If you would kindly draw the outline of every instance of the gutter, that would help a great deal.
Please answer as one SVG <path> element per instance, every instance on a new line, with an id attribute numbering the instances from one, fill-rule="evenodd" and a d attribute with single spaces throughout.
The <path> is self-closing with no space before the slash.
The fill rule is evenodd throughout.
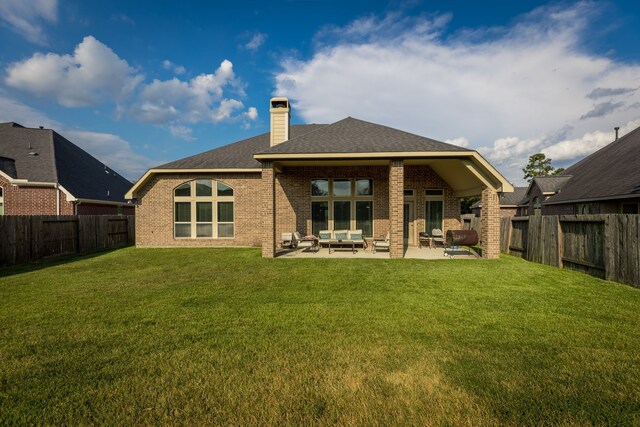
<path id="1" fill-rule="evenodd" d="M 555 201 L 545 201 L 543 205 L 556 205 L 563 204 L 580 203 L 584 203 L 602 201 L 614 201 L 620 199 L 627 199 L 640 198 L 640 194 L 627 194 L 625 195 L 605 196 L 592 198 L 574 199 Z"/>

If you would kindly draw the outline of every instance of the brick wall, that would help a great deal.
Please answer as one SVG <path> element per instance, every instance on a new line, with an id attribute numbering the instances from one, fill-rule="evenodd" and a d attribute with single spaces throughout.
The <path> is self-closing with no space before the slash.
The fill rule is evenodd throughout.
<path id="1" fill-rule="evenodd" d="M 499 198 L 497 192 L 489 188 L 485 188 L 482 192 L 481 229 L 482 241 L 482 257 L 489 259 L 499 258 L 500 250 L 500 235 L 499 204 Z"/>
<path id="2" fill-rule="evenodd" d="M 263 220 L 262 227 L 262 256 L 265 258 L 274 258 L 276 251 L 276 216 L 275 170 L 272 162 L 264 162 L 262 166 L 261 183 L 262 216 Z"/>
<path id="3" fill-rule="evenodd" d="M 429 166 L 417 165 L 406 165 L 404 168 L 404 189 L 415 189 L 416 223 L 417 231 L 425 231 L 431 234 L 431 230 L 425 230 L 425 189 L 444 189 L 444 211 L 443 232 L 445 236 L 448 229 L 457 230 L 463 228 L 460 219 L 460 199 L 456 197 L 450 186 L 436 173 Z"/>
<path id="4" fill-rule="evenodd" d="M 73 202 L 66 202 L 66 195 L 61 191 L 55 188 L 49 187 L 19 187 L 11 184 L 4 178 L 0 176 L 0 185 L 3 189 L 5 209 L 4 210 L 5 215 L 56 215 L 57 211 L 56 208 L 57 198 L 56 193 L 59 192 L 60 210 L 60 215 L 74 215 Z"/>
<path id="5" fill-rule="evenodd" d="M 403 207 L 404 197 L 403 193 L 404 187 L 404 164 L 402 160 L 391 160 L 389 167 L 389 213 L 390 253 L 390 258 L 402 258 L 404 254 L 403 217 Z"/>
<path id="6" fill-rule="evenodd" d="M 201 246 L 217 247 L 226 246 L 261 246 L 263 234 L 262 230 L 263 208 L 261 178 L 260 173 L 226 173 L 224 174 L 157 174 L 139 192 L 139 204 L 136 208 L 136 245 L 140 247 L 151 247 L 184 246 L 188 247 Z M 235 237 L 231 239 L 174 239 L 173 194 L 174 188 L 183 183 L 192 180 L 201 178 L 211 179 L 223 182 L 234 189 L 234 205 Z"/>

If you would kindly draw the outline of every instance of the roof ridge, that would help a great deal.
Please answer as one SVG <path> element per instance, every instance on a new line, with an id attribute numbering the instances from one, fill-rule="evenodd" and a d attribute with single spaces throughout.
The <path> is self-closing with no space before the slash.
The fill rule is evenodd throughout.
<path id="1" fill-rule="evenodd" d="M 313 133 L 317 132 L 317 131 L 325 129 L 345 120 L 350 117 L 347 117 L 336 122 L 328 124 L 319 124 L 313 123 L 315 124 L 292 125 L 295 126 L 318 126 L 318 128 L 297 136 L 293 138 L 288 139 L 276 145 L 286 144 L 290 142 Z M 254 154 L 259 154 L 269 150 L 273 146 L 269 146 L 266 149 Z"/>
<path id="2" fill-rule="evenodd" d="M 51 129 L 47 129 L 46 131 L 48 131 L 51 139 L 52 153 L 51 160 L 53 165 L 53 169 L 54 175 L 56 179 L 56 183 L 59 184 L 60 182 L 57 165 L 56 162 L 56 150 L 55 137 L 54 133 L 56 133 L 55 131 Z M 37 129 L 40 130 L 45 130 L 43 129 Z"/>

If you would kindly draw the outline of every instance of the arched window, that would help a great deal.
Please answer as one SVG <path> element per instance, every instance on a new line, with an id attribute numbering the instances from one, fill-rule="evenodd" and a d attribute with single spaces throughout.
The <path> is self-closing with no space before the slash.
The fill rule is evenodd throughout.
<path id="1" fill-rule="evenodd" d="M 174 189 L 174 238 L 234 238 L 234 192 L 232 188 L 222 182 L 209 179 L 198 179 L 181 184 Z"/>

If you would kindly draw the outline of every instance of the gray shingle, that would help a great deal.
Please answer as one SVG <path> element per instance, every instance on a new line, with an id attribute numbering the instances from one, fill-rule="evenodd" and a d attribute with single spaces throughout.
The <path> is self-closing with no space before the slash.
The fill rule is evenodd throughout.
<path id="1" fill-rule="evenodd" d="M 298 137 L 293 137 L 287 141 L 259 152 L 259 154 L 302 154 L 325 153 L 364 153 L 387 152 L 418 152 L 423 151 L 427 152 L 450 151 L 471 151 L 465 148 L 431 139 L 392 128 L 348 117 L 332 124 L 322 127 Z"/>
<path id="2" fill-rule="evenodd" d="M 562 187 L 561 192 L 548 199 L 547 203 L 570 202 L 575 200 L 598 199 L 614 199 L 619 196 L 640 194 L 640 127 L 639 127 L 568 168 L 563 174 L 573 175 L 571 179 Z"/>
<path id="3" fill-rule="evenodd" d="M 240 168 L 244 169 L 249 168 L 261 168 L 261 163 L 255 160 L 253 155 L 268 148 L 270 143 L 270 133 L 266 133 L 230 144 L 195 155 L 158 166 L 159 169 L 213 169 Z M 314 125 L 290 125 L 291 138 L 295 138 L 323 127 L 327 125 L 312 124 Z"/>
<path id="4" fill-rule="evenodd" d="M 565 169 L 562 175 L 550 176 L 538 177 L 534 177 L 534 181 L 543 193 L 554 193 L 563 187 L 567 181 L 571 178 Z"/>
<path id="5" fill-rule="evenodd" d="M 500 197 L 500 206 L 518 206 L 522 202 L 526 195 L 528 187 L 514 187 L 514 192 L 508 193 L 502 193 Z M 481 200 L 479 200 L 470 206 L 471 209 L 478 208 L 482 208 Z"/>
<path id="6" fill-rule="evenodd" d="M 127 180 L 86 152 L 51 129 L 26 128 L 14 123 L 1 123 L 0 128 L 0 156 L 4 157 L 13 161 L 15 178 L 36 182 L 59 183 L 75 197 L 82 199 L 90 199 L 115 202 L 126 202 L 124 195 L 131 186 L 131 182 Z M 1 162 L 0 167 L 8 168 L 9 162 Z"/>

